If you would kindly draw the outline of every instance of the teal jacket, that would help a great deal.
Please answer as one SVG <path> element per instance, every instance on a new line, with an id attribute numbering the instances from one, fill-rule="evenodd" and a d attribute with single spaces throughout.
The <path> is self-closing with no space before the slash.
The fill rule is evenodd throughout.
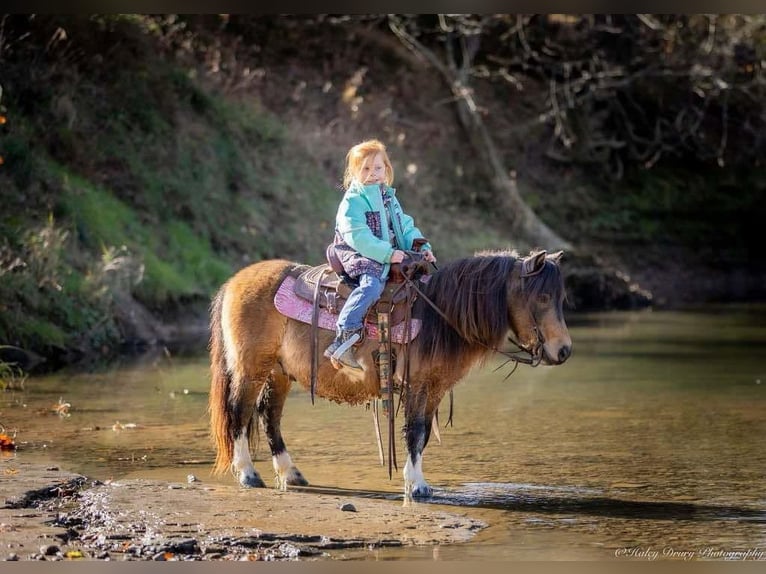
<path id="1" fill-rule="evenodd" d="M 348 275 L 354 277 L 364 273 L 372 273 L 386 279 L 390 268 L 390 260 L 395 249 L 411 250 L 415 239 L 423 238 L 423 234 L 414 224 L 414 219 L 404 212 L 395 194 L 396 190 L 384 184 L 373 184 L 367 185 L 353 184 L 346 191 L 337 211 L 335 244 L 337 253 Z M 389 219 L 393 222 L 395 246 L 389 239 Z M 431 250 L 431 246 L 427 243 L 420 249 Z"/>

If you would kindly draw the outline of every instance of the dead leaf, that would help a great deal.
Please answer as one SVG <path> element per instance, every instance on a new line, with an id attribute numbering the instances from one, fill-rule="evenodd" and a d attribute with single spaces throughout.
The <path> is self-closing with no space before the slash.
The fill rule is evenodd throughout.
<path id="1" fill-rule="evenodd" d="M 0 450 L 5 451 L 15 450 L 16 446 L 13 438 L 8 435 L 4 433 L 0 433 Z"/>
<path id="2" fill-rule="evenodd" d="M 62 397 L 60 397 L 58 403 L 52 406 L 51 409 L 52 411 L 57 413 L 61 417 L 66 417 L 70 416 L 69 409 L 72 405 L 69 403 L 64 401 Z"/>

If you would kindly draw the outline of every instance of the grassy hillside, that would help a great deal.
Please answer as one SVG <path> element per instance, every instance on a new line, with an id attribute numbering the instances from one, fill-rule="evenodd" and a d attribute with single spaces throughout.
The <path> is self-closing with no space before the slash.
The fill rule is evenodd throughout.
<path id="1" fill-rule="evenodd" d="M 186 72 L 165 59 L 151 57 L 152 39 L 132 20 L 73 22 L 69 34 L 92 34 L 93 45 L 69 59 L 60 53 L 52 63 L 40 57 L 40 36 L 26 39 L 5 63 L 4 87 L 3 163 L 0 180 L 3 207 L 0 218 L 0 341 L 37 350 L 52 346 L 93 348 L 120 340 L 120 330 L 113 317 L 118 294 L 128 294 L 160 315 L 186 305 L 204 306 L 214 290 L 240 265 L 266 257 L 316 258 L 311 242 L 328 237 L 327 226 L 334 211 L 337 194 L 293 145 L 279 120 L 252 101 L 230 101 L 203 90 Z M 43 27 L 31 29 L 42 37 L 50 31 Z M 98 58 L 102 49 L 111 51 L 110 58 Z"/>

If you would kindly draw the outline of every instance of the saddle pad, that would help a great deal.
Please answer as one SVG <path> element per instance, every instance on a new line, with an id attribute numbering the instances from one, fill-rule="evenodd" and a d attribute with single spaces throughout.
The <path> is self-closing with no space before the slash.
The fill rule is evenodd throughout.
<path id="1" fill-rule="evenodd" d="M 312 313 L 312 303 L 295 295 L 294 290 L 295 279 L 288 275 L 279 288 L 274 299 L 275 308 L 285 316 L 311 325 Z M 323 308 L 319 309 L 318 327 L 335 332 L 336 328 L 337 315 L 332 314 Z M 405 332 L 405 323 L 401 322 L 391 328 L 391 337 L 393 342 L 400 344 L 404 342 Z M 367 336 L 374 339 L 378 340 L 378 329 L 376 323 L 365 323 Z M 410 341 L 416 337 L 421 327 L 421 320 L 412 318 L 411 325 Z"/>

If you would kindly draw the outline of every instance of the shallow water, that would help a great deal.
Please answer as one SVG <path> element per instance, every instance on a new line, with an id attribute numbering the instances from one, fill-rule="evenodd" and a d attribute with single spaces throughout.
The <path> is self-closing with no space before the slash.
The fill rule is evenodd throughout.
<path id="1" fill-rule="evenodd" d="M 575 354 L 563 367 L 521 367 L 505 382 L 508 366 L 494 372 L 501 362 L 492 361 L 455 388 L 454 426 L 441 429 L 441 445 L 433 437 L 424 457 L 424 473 L 436 490 L 428 503 L 483 519 L 491 525 L 465 545 L 348 552 L 338 557 L 352 559 L 436 559 L 539 560 L 632 558 L 637 559 L 736 559 L 738 550 L 766 560 L 766 495 L 764 491 L 766 418 L 766 306 L 723 306 L 683 312 L 624 312 L 570 316 L 569 320 Z M 17 434 L 18 458 L 55 464 L 98 479 L 138 477 L 185 481 L 188 473 L 208 482 L 233 482 L 233 478 L 214 479 L 208 474 L 213 458 L 207 424 L 208 358 L 159 354 L 92 373 L 65 373 L 29 379 L 23 388 L 0 393 L 0 425 Z M 290 452 L 314 489 L 355 495 L 401 499 L 401 471 L 389 480 L 387 469 L 379 465 L 371 414 L 366 409 L 319 401 L 312 407 L 308 394 L 295 387 L 288 401 L 282 427 Z M 272 473 L 265 440 L 258 450 L 256 466 L 265 478 Z M 59 416 L 52 407 L 69 402 L 68 416 Z M 397 446 L 401 466 L 405 446 Z M 441 419 L 446 422 L 446 400 Z"/>

